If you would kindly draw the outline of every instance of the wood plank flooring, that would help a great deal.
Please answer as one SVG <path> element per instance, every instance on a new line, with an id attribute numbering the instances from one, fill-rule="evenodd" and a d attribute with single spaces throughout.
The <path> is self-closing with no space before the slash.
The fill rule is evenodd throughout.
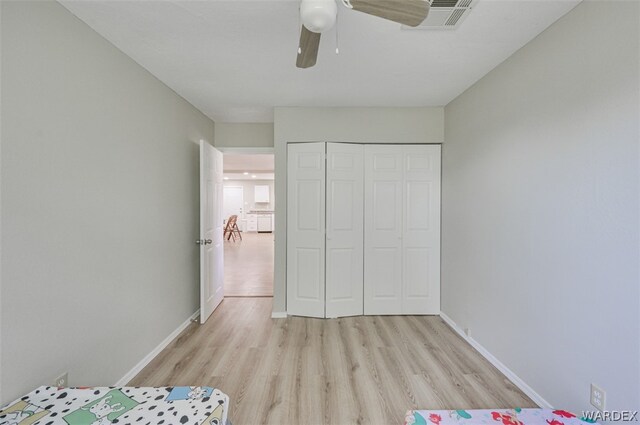
<path id="1" fill-rule="evenodd" d="M 271 320 L 271 298 L 227 298 L 204 325 L 192 324 L 128 384 L 136 386 L 208 385 L 219 388 L 230 397 L 230 419 L 234 425 L 255 424 L 297 425 L 310 424 L 365 424 L 382 425 L 401 424 L 408 409 L 453 409 L 531 407 L 537 406 L 453 331 L 438 316 L 366 316 L 327 320 L 293 317 Z"/>
<path id="2" fill-rule="evenodd" d="M 225 296 L 273 296 L 274 255 L 274 235 L 270 233 L 264 233 L 242 232 L 243 240 L 225 241 L 224 246 L 224 261 L 225 265 L 224 284 Z"/>

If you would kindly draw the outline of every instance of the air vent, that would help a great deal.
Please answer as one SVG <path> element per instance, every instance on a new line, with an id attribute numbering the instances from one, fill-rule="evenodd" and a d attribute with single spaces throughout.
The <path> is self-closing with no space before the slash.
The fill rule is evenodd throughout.
<path id="1" fill-rule="evenodd" d="M 431 5 L 431 7 L 441 7 L 450 8 L 455 7 L 458 2 L 458 0 L 432 0 Z"/>
<path id="2" fill-rule="evenodd" d="M 471 11 L 473 6 L 477 0 L 431 0 L 431 6 L 429 14 L 423 23 L 416 27 L 401 26 L 403 30 L 416 30 L 439 29 L 454 29 L 458 28 L 464 19 L 468 16 Z"/>
<path id="3" fill-rule="evenodd" d="M 446 21 L 445 26 L 455 26 L 457 22 L 458 22 L 465 12 L 465 9 L 459 8 L 458 9 L 454 9 L 454 10 L 448 20 Z"/>

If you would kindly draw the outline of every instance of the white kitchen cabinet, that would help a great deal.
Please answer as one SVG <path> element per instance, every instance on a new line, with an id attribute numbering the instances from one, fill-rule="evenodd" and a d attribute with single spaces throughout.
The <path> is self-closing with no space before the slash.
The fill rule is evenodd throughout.
<path id="1" fill-rule="evenodd" d="M 254 202 L 257 203 L 269 203 L 270 201 L 269 185 L 257 185 L 255 186 L 254 187 Z"/>
<path id="2" fill-rule="evenodd" d="M 246 231 L 249 232 L 257 232 L 258 230 L 258 215 L 256 214 L 247 214 L 246 217 Z"/>
<path id="3" fill-rule="evenodd" d="M 257 231 L 260 232 L 271 232 L 271 214 L 258 214 L 257 223 Z"/>

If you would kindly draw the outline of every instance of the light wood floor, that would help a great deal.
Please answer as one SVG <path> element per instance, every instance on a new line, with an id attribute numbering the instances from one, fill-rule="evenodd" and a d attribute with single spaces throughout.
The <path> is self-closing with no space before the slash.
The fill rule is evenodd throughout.
<path id="1" fill-rule="evenodd" d="M 193 324 L 128 384 L 137 386 L 207 385 L 219 388 L 230 397 L 230 419 L 234 425 L 257 424 L 298 425 L 313 424 L 401 424 L 408 409 L 450 409 L 536 407 L 534 403 L 456 334 L 438 316 L 366 316 L 338 319 L 314 319 L 291 317 L 284 319 L 271 319 L 271 298 L 230 298 L 225 300 L 204 325 Z"/>
<path id="2" fill-rule="evenodd" d="M 224 251 L 224 263 L 225 267 L 224 284 L 225 296 L 273 296 L 274 250 L 274 235 L 270 233 L 250 233 L 242 232 L 242 242 L 237 237 L 235 242 L 225 240 Z"/>

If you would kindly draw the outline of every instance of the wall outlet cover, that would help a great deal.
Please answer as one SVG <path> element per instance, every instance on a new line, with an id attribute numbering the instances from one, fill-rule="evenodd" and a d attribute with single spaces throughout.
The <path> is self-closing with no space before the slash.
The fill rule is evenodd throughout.
<path id="1" fill-rule="evenodd" d="M 68 387 L 68 372 L 65 372 L 65 373 L 61 375 L 55 379 L 54 386 L 59 387 Z"/>
<path id="2" fill-rule="evenodd" d="M 601 412 L 605 410 L 606 393 L 603 389 L 592 383 L 591 386 L 590 399 L 590 403 Z"/>

